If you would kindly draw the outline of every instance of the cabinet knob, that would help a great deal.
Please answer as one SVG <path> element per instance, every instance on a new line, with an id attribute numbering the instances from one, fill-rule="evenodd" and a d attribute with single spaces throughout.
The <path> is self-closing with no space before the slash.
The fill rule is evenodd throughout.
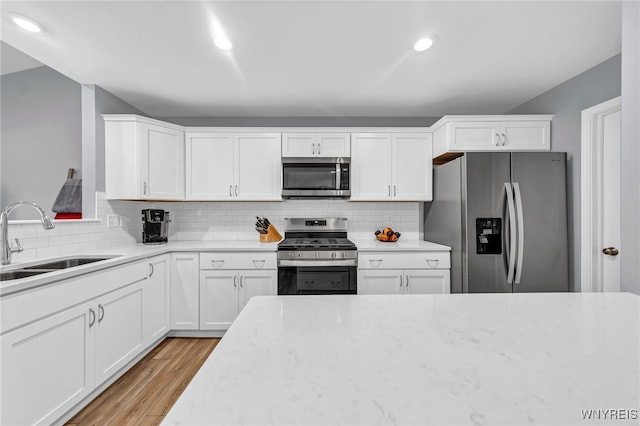
<path id="1" fill-rule="evenodd" d="M 619 254 L 619 250 L 617 248 L 613 247 L 608 247 L 603 249 L 602 250 L 602 251 L 605 255 L 616 256 Z"/>

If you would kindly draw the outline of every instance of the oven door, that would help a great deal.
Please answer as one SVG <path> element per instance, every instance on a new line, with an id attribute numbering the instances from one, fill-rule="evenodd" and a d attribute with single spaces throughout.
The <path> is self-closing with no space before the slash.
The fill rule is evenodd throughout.
<path id="1" fill-rule="evenodd" d="M 357 294 L 357 289 L 356 281 L 357 273 L 357 266 L 278 266 L 278 295 L 312 295 L 335 294 Z"/>

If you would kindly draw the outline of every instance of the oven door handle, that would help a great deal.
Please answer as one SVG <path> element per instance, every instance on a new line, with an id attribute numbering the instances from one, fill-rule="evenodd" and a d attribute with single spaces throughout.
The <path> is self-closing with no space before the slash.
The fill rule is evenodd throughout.
<path id="1" fill-rule="evenodd" d="M 335 260 L 311 260 L 307 261 L 303 260 L 278 260 L 278 267 L 328 267 L 351 266 L 357 266 L 357 259 L 337 259 Z"/>

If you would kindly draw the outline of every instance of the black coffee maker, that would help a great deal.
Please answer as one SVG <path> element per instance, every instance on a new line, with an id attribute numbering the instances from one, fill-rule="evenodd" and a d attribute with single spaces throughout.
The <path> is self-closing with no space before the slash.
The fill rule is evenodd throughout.
<path id="1" fill-rule="evenodd" d="M 170 221 L 170 213 L 160 209 L 144 209 L 142 212 L 142 219 L 143 223 L 142 240 L 143 244 L 153 245 L 156 244 L 164 244 L 168 242 L 168 224 Z"/>

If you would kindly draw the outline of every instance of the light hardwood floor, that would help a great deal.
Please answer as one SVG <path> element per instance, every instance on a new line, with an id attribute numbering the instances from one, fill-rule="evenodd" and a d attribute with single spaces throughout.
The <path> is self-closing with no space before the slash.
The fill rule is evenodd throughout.
<path id="1" fill-rule="evenodd" d="M 184 390 L 195 374 L 220 340 L 215 338 L 167 338 L 68 422 L 67 425 L 158 425 Z"/>

